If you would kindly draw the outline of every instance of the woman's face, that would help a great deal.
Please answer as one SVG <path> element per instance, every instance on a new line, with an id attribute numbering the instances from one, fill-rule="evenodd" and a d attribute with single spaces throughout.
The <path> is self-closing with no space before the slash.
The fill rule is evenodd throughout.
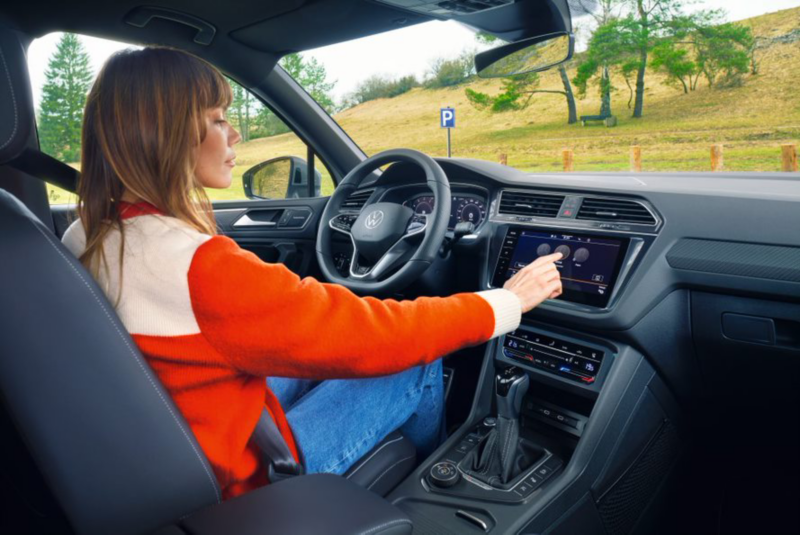
<path id="1" fill-rule="evenodd" d="M 232 170 L 235 164 L 235 153 L 232 147 L 241 140 L 240 134 L 226 121 L 224 108 L 213 108 L 205 111 L 206 129 L 206 136 L 199 147 L 197 163 L 195 169 L 195 175 L 203 187 L 222 189 L 229 187 L 232 180 Z"/>

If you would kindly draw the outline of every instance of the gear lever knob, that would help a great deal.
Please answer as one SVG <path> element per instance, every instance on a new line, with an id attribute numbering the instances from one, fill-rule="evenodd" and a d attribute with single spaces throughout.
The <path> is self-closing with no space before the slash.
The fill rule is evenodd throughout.
<path id="1" fill-rule="evenodd" d="M 498 416 L 504 418 L 518 421 L 521 410 L 522 401 L 529 387 L 529 379 L 526 373 L 517 367 L 509 367 L 497 374 L 496 379 L 496 399 L 498 412 Z"/>

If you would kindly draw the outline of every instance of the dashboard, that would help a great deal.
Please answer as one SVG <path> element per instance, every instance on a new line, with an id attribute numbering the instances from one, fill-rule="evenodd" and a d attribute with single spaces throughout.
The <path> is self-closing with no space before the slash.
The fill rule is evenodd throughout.
<path id="1" fill-rule="evenodd" d="M 450 182 L 452 206 L 449 227 L 463 220 L 477 223 L 473 235 L 464 236 L 455 247 L 458 270 L 473 271 L 479 290 L 501 287 L 504 280 L 546 250 L 569 249 L 569 255 L 559 264 L 566 291 L 559 299 L 547 301 L 525 316 L 595 330 L 624 330 L 632 327 L 671 293 L 683 288 L 742 293 L 765 298 L 800 298 L 800 263 L 793 263 L 799 249 L 795 229 L 800 227 L 800 182 L 796 177 L 778 173 L 694 174 L 671 173 L 639 175 L 623 173 L 568 174 L 531 174 L 487 161 L 438 158 Z M 424 173 L 411 164 L 397 163 L 359 188 L 365 202 L 392 202 L 405 205 L 419 214 L 430 212 L 434 207 Z"/>

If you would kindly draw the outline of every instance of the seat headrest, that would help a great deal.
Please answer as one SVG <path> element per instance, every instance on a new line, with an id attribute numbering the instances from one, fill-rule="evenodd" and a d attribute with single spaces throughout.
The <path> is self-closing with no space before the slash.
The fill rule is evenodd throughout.
<path id="1" fill-rule="evenodd" d="M 17 157 L 24 150 L 34 123 L 33 110 L 33 104 L 25 51 L 20 33 L 7 28 L 0 28 L 0 165 Z"/>

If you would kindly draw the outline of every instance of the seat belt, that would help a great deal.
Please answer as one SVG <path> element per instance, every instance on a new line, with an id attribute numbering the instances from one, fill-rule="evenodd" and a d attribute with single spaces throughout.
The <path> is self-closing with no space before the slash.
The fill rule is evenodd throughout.
<path id="1" fill-rule="evenodd" d="M 264 460 L 268 467 L 268 479 L 272 483 L 304 474 L 304 467 L 295 460 L 283 436 L 277 427 L 268 410 L 264 408 L 252 436 L 261 451 Z"/>

